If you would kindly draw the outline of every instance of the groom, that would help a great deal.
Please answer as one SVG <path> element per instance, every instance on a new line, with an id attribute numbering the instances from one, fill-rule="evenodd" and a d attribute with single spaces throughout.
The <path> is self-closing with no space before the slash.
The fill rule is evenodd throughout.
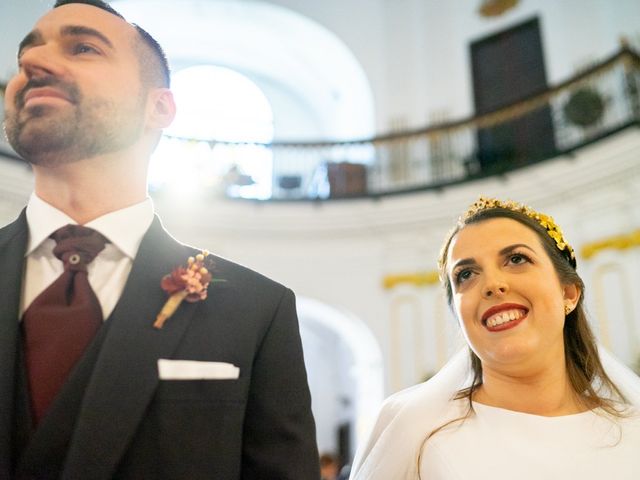
<path id="1" fill-rule="evenodd" d="M 18 52 L 19 70 L 5 91 L 5 131 L 13 148 L 32 165 L 36 188 L 20 218 L 0 231 L 0 478 L 43 479 L 318 479 L 319 473 L 315 433 L 293 295 L 289 289 L 247 269 L 215 256 L 197 257 L 198 251 L 177 242 L 164 230 L 146 193 L 148 159 L 175 113 L 166 60 L 158 43 L 142 29 L 125 21 L 115 10 L 100 0 L 71 1 L 59 1 L 23 39 Z M 155 321 L 170 297 L 177 300 L 161 325 Z M 161 280 L 173 272 L 173 281 Z"/>

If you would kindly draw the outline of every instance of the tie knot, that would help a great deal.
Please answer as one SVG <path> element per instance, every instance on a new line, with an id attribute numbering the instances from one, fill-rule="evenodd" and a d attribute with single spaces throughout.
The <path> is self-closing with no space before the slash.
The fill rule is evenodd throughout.
<path id="1" fill-rule="evenodd" d="M 86 267 L 105 246 L 108 241 L 102 234 L 90 228 L 77 225 L 73 225 L 69 224 L 57 230 L 50 237 L 56 241 L 56 246 L 53 250 L 54 255 L 64 263 L 65 270 L 86 271 Z"/>

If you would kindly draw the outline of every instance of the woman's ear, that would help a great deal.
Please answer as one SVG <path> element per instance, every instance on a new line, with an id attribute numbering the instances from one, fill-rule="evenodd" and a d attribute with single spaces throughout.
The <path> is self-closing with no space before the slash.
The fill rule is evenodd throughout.
<path id="1" fill-rule="evenodd" d="M 571 307 L 571 311 L 574 309 L 580 299 L 582 293 L 580 287 L 576 284 L 569 284 L 563 286 L 563 293 L 565 305 Z"/>
<path id="2" fill-rule="evenodd" d="M 169 126 L 172 122 L 176 113 L 176 107 L 172 91 L 166 88 L 155 88 L 149 94 L 148 113 L 148 119 L 147 126 L 151 129 L 163 129 Z"/>

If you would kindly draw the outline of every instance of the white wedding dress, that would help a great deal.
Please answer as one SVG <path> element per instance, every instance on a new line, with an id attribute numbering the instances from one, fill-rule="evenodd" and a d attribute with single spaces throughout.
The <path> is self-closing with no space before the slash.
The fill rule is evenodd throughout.
<path id="1" fill-rule="evenodd" d="M 546 418 L 474 404 L 480 416 L 468 431 L 457 440 L 462 443 L 469 442 L 479 451 L 481 447 L 488 456 L 490 451 L 496 456 L 479 460 L 470 447 L 452 443 L 450 447 L 445 447 L 456 434 L 455 427 L 440 431 L 427 441 L 428 435 L 442 425 L 464 414 L 464 404 L 451 400 L 457 391 L 469 385 L 471 380 L 466 350 L 460 352 L 429 381 L 399 392 L 385 401 L 367 442 L 361 445 L 355 457 L 350 480 L 455 480 L 465 478 L 542 478 L 621 479 L 640 478 L 640 470 L 636 470 L 640 456 L 640 419 L 635 413 L 640 411 L 640 378 L 600 347 L 600 357 L 606 372 L 627 399 L 632 416 L 624 419 L 612 419 L 590 412 L 564 417 Z M 538 449 L 537 453 L 544 451 L 546 441 L 552 446 L 557 432 L 574 423 L 574 428 L 567 429 L 566 435 L 583 439 L 584 444 L 573 447 L 564 440 L 564 454 L 554 455 L 555 461 L 564 463 L 557 476 L 547 476 L 543 466 L 544 458 L 528 457 L 524 450 L 511 461 L 501 451 L 507 444 L 509 448 Z M 488 418 L 496 422 L 495 435 L 481 436 Z M 611 437 L 616 431 L 623 435 L 617 445 L 610 445 Z M 608 473 L 604 474 L 592 462 L 596 459 L 601 460 Z M 500 457 L 504 462 L 502 471 L 492 461 Z M 623 476 L 627 466 L 634 469 L 635 476 Z M 534 441 L 529 434 L 532 430 L 542 437 Z M 616 463 L 620 463 L 619 470 L 609 471 Z M 600 435 L 609 426 L 612 430 L 607 434 Z M 467 425 L 468 420 L 460 427 L 460 433 Z M 582 476 L 584 470 L 592 476 Z M 430 444 L 437 446 L 431 452 Z M 580 458 L 586 467 L 580 466 Z M 447 472 L 446 462 L 451 466 Z"/>
<path id="2" fill-rule="evenodd" d="M 449 426 L 432 436 L 423 448 L 420 465 L 420 477 L 425 480 L 463 480 L 477 478 L 496 480 L 565 480 L 569 479 L 592 480 L 637 480 L 640 476 L 640 415 L 612 420 L 603 412 L 588 411 L 577 414 L 554 417 L 537 416 L 474 403 L 474 415 L 465 420 L 464 424 L 457 423 Z M 469 401 L 462 399 L 452 402 L 452 408 L 457 408 L 464 415 Z M 460 402 L 462 406 L 454 406 L 454 402 Z"/>

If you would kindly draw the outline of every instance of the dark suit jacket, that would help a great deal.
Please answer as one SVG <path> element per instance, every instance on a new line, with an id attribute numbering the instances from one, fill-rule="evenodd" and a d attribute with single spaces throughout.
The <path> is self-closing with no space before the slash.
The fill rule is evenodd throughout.
<path id="1" fill-rule="evenodd" d="M 250 270 L 215 256 L 214 276 L 226 282 L 210 283 L 207 300 L 195 303 L 183 303 L 160 331 L 151 326 L 167 297 L 160 287 L 160 278 L 198 252 L 173 240 L 156 218 L 142 241 L 121 299 L 81 361 L 77 365 L 46 416 L 25 446 L 16 427 L 16 416 L 20 410 L 20 340 L 18 313 L 28 232 L 24 211 L 18 220 L 0 230 L 0 426 L 0 478 L 23 478 L 15 472 L 15 463 L 26 478 L 103 479 L 317 479 L 319 475 L 315 431 L 299 335 L 294 296 L 290 290 Z M 240 367 L 238 380 L 158 380 L 158 358 L 227 362 Z"/>

